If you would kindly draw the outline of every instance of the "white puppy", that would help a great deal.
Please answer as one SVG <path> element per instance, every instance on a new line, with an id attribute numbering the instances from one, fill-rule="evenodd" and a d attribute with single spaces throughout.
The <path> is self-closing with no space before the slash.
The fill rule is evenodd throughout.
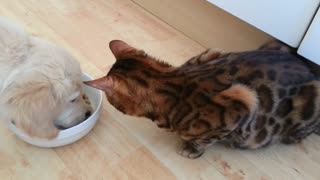
<path id="1" fill-rule="evenodd" d="M 0 118 L 6 122 L 12 123 L 29 135 L 33 137 L 49 139 L 55 138 L 59 134 L 59 130 L 71 127 L 85 120 L 91 113 L 91 108 L 85 102 L 82 97 L 81 78 L 81 71 L 79 63 L 69 54 L 65 50 L 47 42 L 31 36 L 21 27 L 4 18 L 0 17 Z"/>

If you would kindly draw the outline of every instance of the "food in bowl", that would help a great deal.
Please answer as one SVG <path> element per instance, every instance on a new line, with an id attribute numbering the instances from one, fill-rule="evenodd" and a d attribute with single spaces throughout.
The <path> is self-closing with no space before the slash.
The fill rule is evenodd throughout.
<path id="1" fill-rule="evenodd" d="M 87 105 L 91 106 L 91 104 L 90 100 L 86 94 L 83 94 L 82 99 L 83 97 L 83 99 L 87 104 Z"/>

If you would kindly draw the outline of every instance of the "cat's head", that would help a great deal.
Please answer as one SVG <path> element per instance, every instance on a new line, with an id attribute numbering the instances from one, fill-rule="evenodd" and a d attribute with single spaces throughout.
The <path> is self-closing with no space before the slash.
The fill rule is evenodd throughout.
<path id="1" fill-rule="evenodd" d="M 155 83 L 151 77 L 157 73 L 164 72 L 171 68 L 171 66 L 156 59 L 148 55 L 143 51 L 132 47 L 120 40 L 115 40 L 110 42 L 109 46 L 116 59 L 116 61 L 111 68 L 108 74 L 104 77 L 91 81 L 85 82 L 87 85 L 104 91 L 109 102 L 117 109 L 125 114 L 137 116 L 143 116 L 145 117 L 152 112 L 152 102 L 150 94 Z"/>

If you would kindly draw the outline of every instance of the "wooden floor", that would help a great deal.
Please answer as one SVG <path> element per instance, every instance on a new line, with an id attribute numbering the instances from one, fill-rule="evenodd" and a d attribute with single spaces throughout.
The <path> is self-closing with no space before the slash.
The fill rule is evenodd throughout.
<path id="1" fill-rule="evenodd" d="M 315 136 L 310 137 L 302 144 L 294 146 L 285 146 L 281 145 L 257 151 L 233 150 L 217 145 L 208 150 L 203 157 L 192 161 L 179 156 L 176 152 L 181 143 L 178 137 L 174 135 L 161 130 L 147 120 L 127 117 L 117 112 L 105 101 L 102 115 L 97 125 L 89 135 L 72 145 L 54 149 L 45 149 L 34 147 L 23 142 L 18 139 L 2 125 L 0 125 L 0 179 L 22 180 L 27 179 L 34 180 L 59 179 L 63 180 L 74 179 L 94 180 L 133 179 L 141 180 L 162 179 L 168 180 L 173 179 L 212 179 L 216 180 L 221 179 L 241 180 L 246 179 L 258 180 L 277 179 L 302 179 L 307 180 L 320 179 L 320 138 Z M 37 36 L 47 39 L 68 49 L 80 62 L 84 71 L 96 77 L 104 75 L 114 59 L 108 48 L 108 42 L 113 39 L 122 39 L 133 45 L 144 49 L 152 54 L 176 65 L 181 64 L 189 57 L 205 49 L 204 48 L 150 14 L 129 0 L 0 0 L 0 15 L 7 16 L 25 25 L 30 32 Z M 223 37 L 216 37 L 207 38 L 216 38 L 222 42 Z"/>

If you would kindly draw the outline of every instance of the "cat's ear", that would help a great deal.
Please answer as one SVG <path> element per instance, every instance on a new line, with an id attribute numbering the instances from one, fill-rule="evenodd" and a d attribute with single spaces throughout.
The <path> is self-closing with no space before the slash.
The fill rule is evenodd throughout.
<path id="1" fill-rule="evenodd" d="M 92 87 L 100 90 L 107 91 L 113 88 L 114 84 L 114 80 L 110 77 L 101 77 L 103 78 L 99 78 L 95 80 L 82 82 L 85 84 Z"/>
<path id="2" fill-rule="evenodd" d="M 123 53 L 123 51 L 127 51 L 134 50 L 136 49 L 132 47 L 126 43 L 120 40 L 112 40 L 109 44 L 110 49 L 116 58 L 118 60 Z"/>

